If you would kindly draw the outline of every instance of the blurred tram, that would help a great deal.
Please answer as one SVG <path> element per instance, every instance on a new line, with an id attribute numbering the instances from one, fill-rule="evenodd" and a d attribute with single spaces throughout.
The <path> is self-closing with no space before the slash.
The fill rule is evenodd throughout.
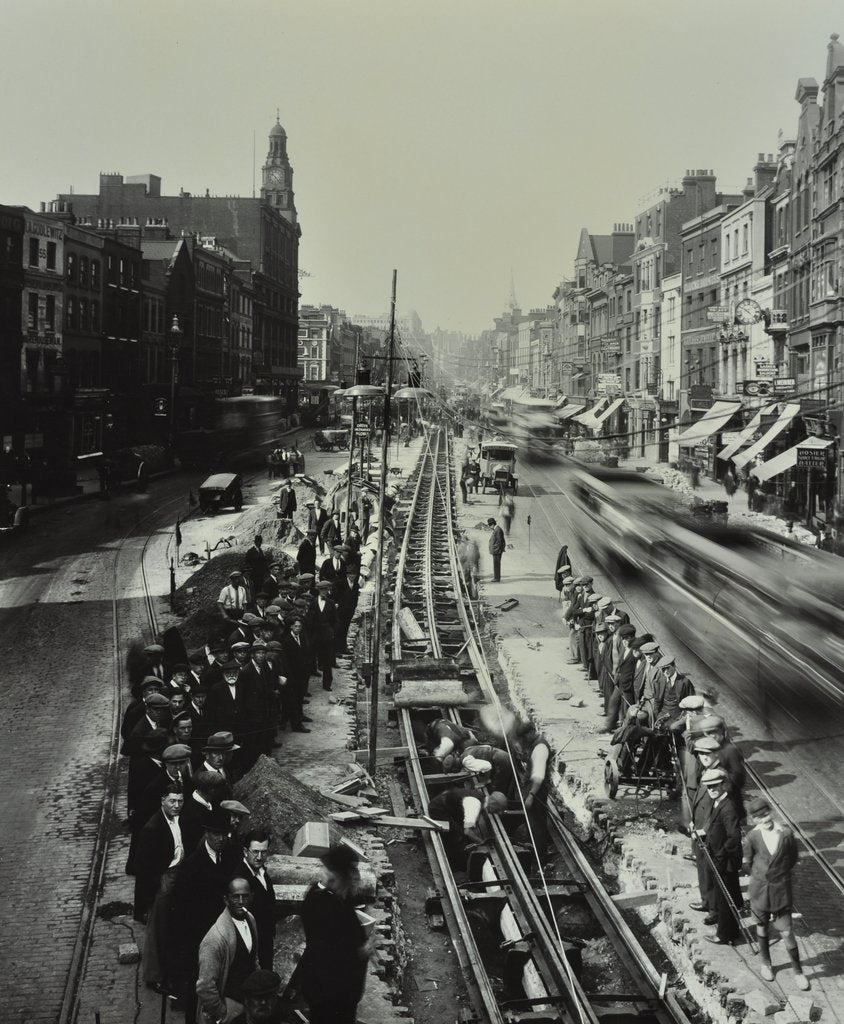
<path id="1" fill-rule="evenodd" d="M 546 399 L 523 397 L 511 402 L 508 435 L 518 446 L 526 459 L 540 459 L 552 457 L 560 452 L 562 439 L 567 435 L 565 429 L 554 415 L 555 403 Z"/>
<path id="2" fill-rule="evenodd" d="M 244 396 L 217 399 L 204 414 L 205 425 L 196 429 L 181 432 L 177 438 L 177 454 L 183 466 L 211 471 L 217 469 L 226 470 L 260 464 L 273 446 L 282 444 L 281 435 L 286 428 L 285 400 L 279 396 L 259 395 Z"/>
<path id="3" fill-rule="evenodd" d="M 844 705 L 844 577 L 835 558 L 760 528 L 723 525 L 693 517 L 672 491 L 640 475 L 621 471 L 577 472 L 574 483 L 574 500 L 599 528 L 591 532 L 587 543 L 596 560 L 611 570 L 638 574 L 671 613 L 672 628 L 695 654 L 722 678 L 742 682 L 748 700 L 760 699 L 763 711 L 771 697 L 805 711 L 811 706 Z"/>

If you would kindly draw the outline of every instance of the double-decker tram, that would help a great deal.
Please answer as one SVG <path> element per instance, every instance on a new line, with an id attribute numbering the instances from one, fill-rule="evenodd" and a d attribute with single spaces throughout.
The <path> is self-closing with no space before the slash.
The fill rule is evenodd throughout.
<path id="1" fill-rule="evenodd" d="M 523 453 L 525 458 L 539 459 L 552 457 L 560 452 L 562 439 L 566 436 L 566 431 L 555 415 L 555 403 L 550 400 L 525 396 L 511 402 L 509 435 Z"/>

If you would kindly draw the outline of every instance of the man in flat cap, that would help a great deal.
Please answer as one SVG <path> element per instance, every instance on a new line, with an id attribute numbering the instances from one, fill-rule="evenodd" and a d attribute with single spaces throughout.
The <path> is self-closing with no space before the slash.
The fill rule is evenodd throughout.
<path id="1" fill-rule="evenodd" d="M 789 958 L 797 987 L 805 992 L 810 986 L 809 980 L 803 973 L 792 918 L 793 899 L 792 892 L 792 873 L 798 858 L 797 845 L 792 831 L 774 819 L 769 802 L 763 798 L 755 798 L 747 808 L 753 827 L 746 834 L 743 845 L 743 869 L 750 877 L 748 892 L 751 911 L 756 921 L 756 934 L 760 952 L 760 972 L 764 981 L 774 981 L 774 975 L 770 954 L 770 924 L 778 932 Z"/>
<path id="2" fill-rule="evenodd" d="M 139 799 L 137 812 L 143 825 L 160 807 L 161 796 L 167 786 L 176 785 L 184 797 L 190 792 L 192 771 L 190 758 L 192 752 L 189 746 L 178 743 L 170 743 L 161 754 L 161 766 L 157 774 L 148 782 Z"/>
<path id="3" fill-rule="evenodd" d="M 723 945 L 733 944 L 740 934 L 740 927 L 733 909 L 742 907 L 742 897 L 739 876 L 742 860 L 742 840 L 738 814 L 729 793 L 723 773 L 720 769 L 709 769 L 701 776 L 701 784 L 705 786 L 712 801 L 712 808 L 706 821 L 696 833 L 705 845 L 709 855 L 711 873 L 710 902 L 716 918 L 716 934 L 704 934 L 704 940 Z"/>
<path id="4" fill-rule="evenodd" d="M 247 978 L 243 986 L 245 1017 L 245 1024 L 282 1024 L 281 979 L 279 975 L 271 970 L 260 969 Z"/>
<path id="5" fill-rule="evenodd" d="M 605 711 L 605 719 L 602 732 L 614 733 L 620 717 L 623 721 L 626 714 L 626 708 L 635 702 L 635 697 L 633 685 L 636 662 L 631 649 L 631 645 L 635 634 L 635 628 L 631 625 L 627 624 L 620 627 L 618 631 L 622 641 L 622 653 L 614 679 L 614 686 L 609 703 Z"/>
<path id="6" fill-rule="evenodd" d="M 488 517 L 487 524 L 491 530 L 488 546 L 489 552 L 491 554 L 493 563 L 493 573 L 492 582 L 500 582 L 501 578 L 501 559 L 506 547 L 506 542 L 503 530 L 493 517 Z"/>
<path id="7" fill-rule="evenodd" d="M 655 652 L 652 663 L 656 673 L 653 677 L 654 695 L 654 716 L 667 716 L 669 721 L 673 722 L 682 716 L 681 701 L 694 693 L 694 689 L 688 677 L 679 672 L 673 659 L 658 658 Z M 661 662 L 663 667 L 659 668 Z"/>
<path id="8" fill-rule="evenodd" d="M 306 946 L 299 968 L 303 993 L 308 1004 L 310 1024 L 355 1024 L 357 1005 L 364 991 L 368 960 L 374 950 L 374 941 L 368 937 L 355 908 L 359 886 L 358 857 L 348 846 L 334 845 L 322 856 L 323 878 L 309 889 L 302 906 L 301 918 L 305 933 Z"/>
<path id="9" fill-rule="evenodd" d="M 129 756 L 129 750 L 127 746 L 128 740 L 133 729 L 144 716 L 146 711 L 145 698 L 153 693 L 160 693 L 164 685 L 158 676 L 144 676 L 141 681 L 138 688 L 139 695 L 128 704 L 122 720 L 120 732 L 122 741 L 120 752 L 122 755 Z"/>
<path id="10" fill-rule="evenodd" d="M 316 574 L 316 534 L 312 531 L 308 531 L 302 540 L 297 550 L 296 560 L 300 573 Z"/>
<path id="11" fill-rule="evenodd" d="M 134 874 L 134 857 L 138 835 L 144 824 L 141 807 L 143 795 L 150 782 L 162 772 L 162 752 L 171 744 L 171 737 L 166 729 L 156 727 L 139 740 L 135 753 L 130 757 L 127 784 L 127 816 L 130 833 L 130 843 L 126 867 L 126 874 Z"/>
<path id="12" fill-rule="evenodd" d="M 122 748 L 130 757 L 139 751 L 141 740 L 156 728 L 168 728 L 170 720 L 170 702 L 161 692 L 147 692 L 143 702 L 144 706 L 144 715 L 135 723 Z"/>
<path id="13" fill-rule="evenodd" d="M 706 826 L 712 812 L 713 798 L 708 787 L 703 781 L 704 774 L 708 781 L 723 781 L 726 777 L 722 769 L 714 767 L 709 752 L 701 747 L 702 740 L 695 744 L 695 753 L 699 761 L 699 771 L 695 789 L 690 793 L 691 803 L 688 830 L 691 838 L 692 856 L 696 863 L 699 892 L 699 900 L 688 903 L 691 910 L 705 914 L 704 923 L 708 925 L 716 924 L 715 905 L 711 890 L 714 883 L 711 874 L 711 869 L 703 848 Z"/>
<path id="14" fill-rule="evenodd" d="M 164 646 L 154 643 L 144 647 L 143 652 L 146 659 L 145 672 L 146 675 L 153 675 L 159 678 L 164 682 L 169 681 L 169 675 L 166 664 Z"/>
<path id="15" fill-rule="evenodd" d="M 288 477 L 284 482 L 277 498 L 277 517 L 279 520 L 292 521 L 294 512 L 297 510 L 298 505 L 297 498 L 292 479 Z"/>

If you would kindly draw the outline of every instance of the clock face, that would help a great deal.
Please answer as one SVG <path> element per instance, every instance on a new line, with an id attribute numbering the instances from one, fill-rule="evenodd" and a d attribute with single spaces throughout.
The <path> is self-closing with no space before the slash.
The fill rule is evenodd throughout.
<path id="1" fill-rule="evenodd" d="M 761 317 L 761 308 L 755 300 L 751 299 L 744 299 L 736 305 L 735 318 L 738 323 L 744 325 L 749 325 L 758 322 Z"/>
<path id="2" fill-rule="evenodd" d="M 284 185 L 284 170 L 280 168 L 274 168 L 269 171 L 268 175 L 268 179 L 271 184 L 278 185 Z"/>

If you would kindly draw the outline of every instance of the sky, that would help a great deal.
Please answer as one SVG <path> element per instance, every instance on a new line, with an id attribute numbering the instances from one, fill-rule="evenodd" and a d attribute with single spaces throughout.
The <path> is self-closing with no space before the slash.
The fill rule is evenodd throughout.
<path id="1" fill-rule="evenodd" d="M 439 327 L 473 334 L 489 327 L 508 304 L 512 279 L 522 309 L 547 306 L 558 281 L 571 274 L 580 229 L 607 234 L 616 222 L 629 222 L 659 185 L 678 183 L 687 168 L 713 168 L 723 191 L 740 190 L 760 152 L 776 152 L 779 131 L 792 138 L 798 112 L 794 94 L 798 77 L 813 77 L 822 85 L 829 35 L 844 30 L 844 7 L 835 0 L 465 0 L 145 0 L 0 0 L 4 50 L 0 71 L 0 202 L 33 207 L 63 191 L 97 192 L 99 171 L 159 174 L 165 191 L 251 196 L 255 132 L 259 183 L 277 108 L 286 131 L 300 227 L 301 302 L 331 304 L 356 315 L 387 312 L 393 267 L 398 270 L 398 310 L 416 309 L 428 331 Z"/>

